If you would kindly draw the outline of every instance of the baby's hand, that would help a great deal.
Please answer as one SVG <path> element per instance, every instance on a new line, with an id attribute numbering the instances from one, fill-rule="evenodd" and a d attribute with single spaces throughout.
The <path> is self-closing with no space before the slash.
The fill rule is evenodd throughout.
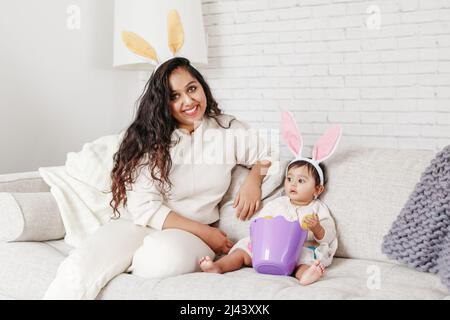
<path id="1" fill-rule="evenodd" d="M 319 229 L 321 227 L 318 215 L 315 213 L 313 214 L 311 214 L 304 217 L 302 221 L 302 226 L 305 226 L 306 224 L 307 229 L 311 230 L 314 234 L 314 231 Z"/>

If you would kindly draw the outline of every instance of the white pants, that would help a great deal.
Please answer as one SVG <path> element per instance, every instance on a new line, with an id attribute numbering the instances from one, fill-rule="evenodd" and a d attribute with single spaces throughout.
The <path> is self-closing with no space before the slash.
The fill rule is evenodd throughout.
<path id="1" fill-rule="evenodd" d="M 161 231 L 135 225 L 132 221 L 123 219 L 112 220 L 99 228 L 95 233 L 90 236 L 63 261 L 59 267 L 55 278 L 45 293 L 44 298 L 53 300 L 64 299 L 95 299 L 103 287 L 112 279 L 121 273 L 129 271 L 138 276 L 156 278 L 179 275 L 200 270 L 197 262 L 201 257 L 206 255 L 215 256 L 214 252 L 199 238 L 192 234 L 178 229 L 168 229 Z"/>

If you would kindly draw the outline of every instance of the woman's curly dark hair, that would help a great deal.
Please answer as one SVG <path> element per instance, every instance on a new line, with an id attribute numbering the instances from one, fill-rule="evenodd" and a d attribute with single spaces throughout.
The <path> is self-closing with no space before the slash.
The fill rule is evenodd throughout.
<path id="1" fill-rule="evenodd" d="M 207 104 L 204 116 L 215 119 L 218 124 L 223 127 L 217 118 L 222 112 L 214 98 L 208 85 L 203 77 L 190 63 L 186 58 L 176 57 L 162 64 L 152 75 L 146 85 L 143 93 L 139 99 L 139 105 L 134 120 L 125 132 L 118 150 L 114 155 L 114 163 L 111 178 L 112 182 L 111 186 L 112 198 L 110 205 L 114 211 L 114 218 L 120 218 L 119 206 L 123 203 L 124 208 L 127 204 L 127 197 L 126 192 L 136 179 L 134 175 L 142 166 L 148 166 L 151 177 L 156 183 L 161 194 L 165 197 L 172 187 L 169 175 L 172 165 L 170 150 L 177 142 L 172 142 L 172 134 L 179 124 L 171 114 L 169 105 L 171 90 L 169 82 L 169 77 L 175 69 L 182 68 L 188 72 L 201 84 L 206 96 Z M 230 127 L 232 119 L 227 127 Z"/>

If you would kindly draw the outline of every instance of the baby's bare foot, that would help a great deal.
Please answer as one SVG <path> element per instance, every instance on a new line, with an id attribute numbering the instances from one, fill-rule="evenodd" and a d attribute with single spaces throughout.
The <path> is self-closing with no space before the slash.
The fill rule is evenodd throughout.
<path id="1" fill-rule="evenodd" d="M 202 271 L 212 273 L 222 273 L 222 271 L 218 264 L 213 262 L 211 258 L 209 256 L 205 256 L 199 260 L 199 264 Z"/>
<path id="2" fill-rule="evenodd" d="M 315 282 L 320 278 L 321 278 L 324 273 L 325 269 L 324 266 L 319 262 L 321 261 L 316 260 L 313 265 L 312 265 L 306 270 L 304 272 L 299 281 L 301 285 L 307 285 L 311 284 Z"/>

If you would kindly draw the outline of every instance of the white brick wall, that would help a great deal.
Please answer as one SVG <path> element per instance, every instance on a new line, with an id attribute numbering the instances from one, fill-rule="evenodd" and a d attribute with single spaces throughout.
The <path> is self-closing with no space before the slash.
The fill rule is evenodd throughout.
<path id="1" fill-rule="evenodd" d="M 285 107 L 294 112 L 308 147 L 330 123 L 341 122 L 344 132 L 343 144 L 376 147 L 437 150 L 450 143 L 450 0 L 383 0 L 377 1 L 337 0 L 203 0 L 203 10 L 206 28 L 209 35 L 209 66 L 200 69 L 206 77 L 221 107 L 227 112 L 247 121 L 255 128 L 279 128 L 278 107 Z M 367 9 L 375 5 L 380 11 L 380 29 L 367 28 L 374 17 Z M 283 156 L 287 149 L 282 148 Z"/>

